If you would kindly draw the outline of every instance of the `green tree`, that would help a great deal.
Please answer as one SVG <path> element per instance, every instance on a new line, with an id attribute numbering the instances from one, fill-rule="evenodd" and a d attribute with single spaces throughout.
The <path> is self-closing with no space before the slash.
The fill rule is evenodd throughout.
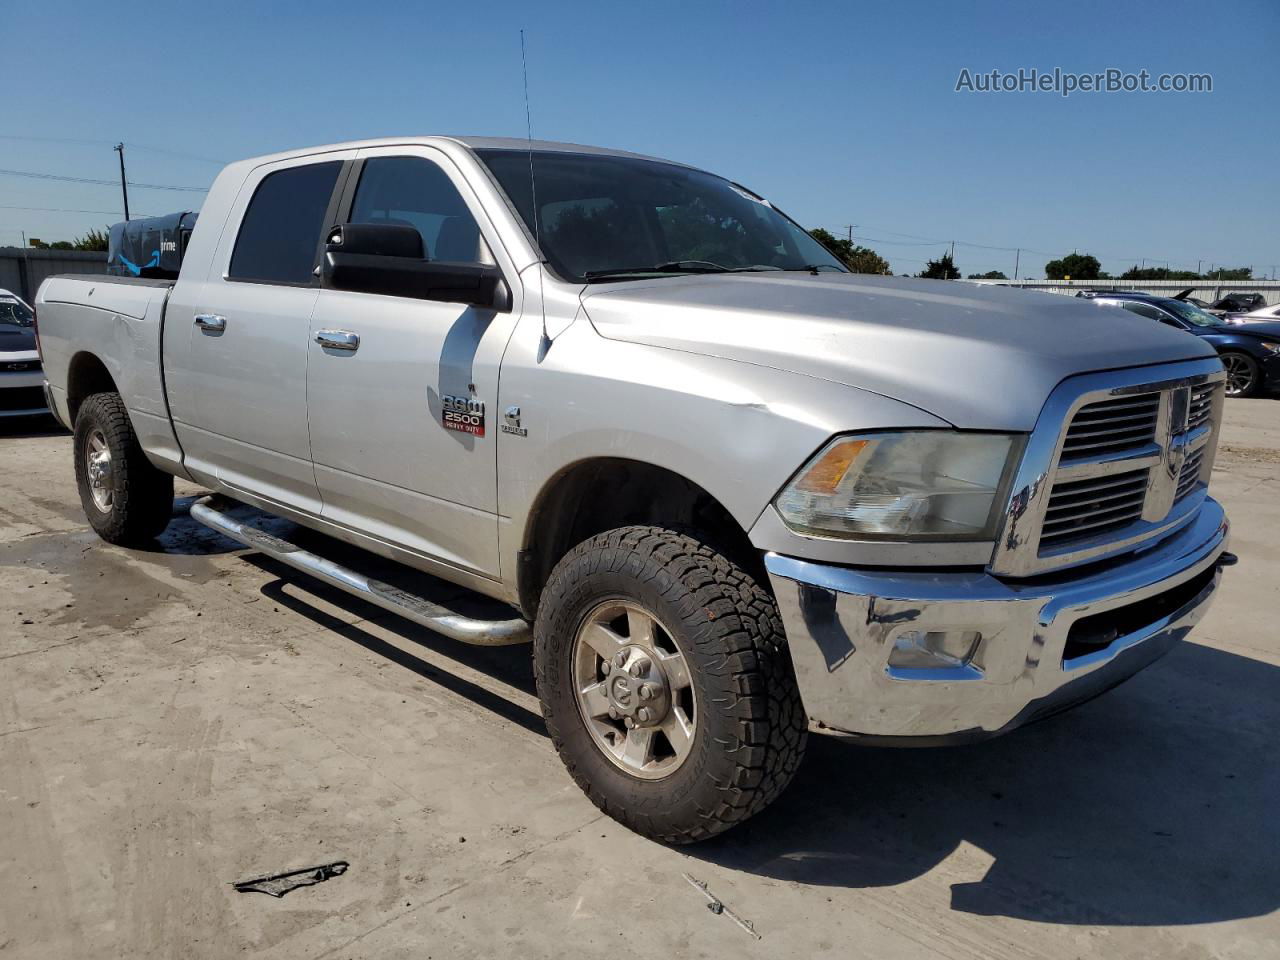
<path id="1" fill-rule="evenodd" d="M 918 275 L 923 278 L 946 279 L 960 279 L 962 274 L 955 266 L 951 254 L 947 253 L 936 260 L 929 260 L 924 270 Z"/>
<path id="2" fill-rule="evenodd" d="M 856 244 L 845 238 L 838 238 L 823 228 L 816 228 L 808 232 L 852 271 L 856 273 L 875 274 L 891 274 L 890 263 L 872 249 Z"/>
<path id="3" fill-rule="evenodd" d="M 1059 280 L 1069 278 L 1073 280 L 1094 280 L 1106 278 L 1102 275 L 1100 261 L 1091 255 L 1074 252 L 1058 260 L 1054 260 L 1045 264 L 1046 279 Z"/>
<path id="4" fill-rule="evenodd" d="M 1204 274 L 1204 278 L 1212 280 L 1224 280 L 1236 281 L 1249 280 L 1253 279 L 1252 274 L 1252 267 L 1239 267 L 1235 268 L 1226 268 L 1212 269 Z"/>
<path id="5" fill-rule="evenodd" d="M 968 278 L 973 279 L 1000 280 L 1007 280 L 1009 279 L 1004 272 L 998 270 L 994 270 L 980 274 L 970 274 Z"/>
<path id="6" fill-rule="evenodd" d="M 78 238 L 74 243 L 74 249 L 81 251 L 108 252 L 109 248 L 109 233 L 107 229 L 102 230 L 90 229 L 85 236 Z"/>

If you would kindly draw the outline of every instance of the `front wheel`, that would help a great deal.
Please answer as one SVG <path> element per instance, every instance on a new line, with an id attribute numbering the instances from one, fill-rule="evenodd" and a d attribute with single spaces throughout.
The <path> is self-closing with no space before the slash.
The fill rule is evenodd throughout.
<path id="1" fill-rule="evenodd" d="M 547 581 L 535 625 L 534 656 L 539 697 L 553 742 L 573 778 L 600 809 L 633 830 L 664 843 L 689 843 L 713 836 L 759 812 L 782 792 L 802 761 L 807 725 L 779 618 L 772 598 L 750 575 L 717 551 L 686 534 L 656 527 L 633 526 L 613 530 L 584 541 L 561 560 Z"/>
<path id="2" fill-rule="evenodd" d="M 85 399 L 76 415 L 74 436 L 75 470 L 82 505 L 90 524 L 102 539 L 114 544 L 135 545 L 152 539 L 164 530 L 171 518 L 173 505 L 173 477 L 155 468 L 146 457 L 134 431 L 123 401 L 117 393 L 97 393 Z"/>
<path id="3" fill-rule="evenodd" d="M 1257 393 L 1260 383 L 1260 367 L 1256 360 L 1247 354 L 1235 351 L 1228 351 L 1221 354 L 1220 358 L 1226 371 L 1226 395 L 1234 397 L 1247 397 Z"/>

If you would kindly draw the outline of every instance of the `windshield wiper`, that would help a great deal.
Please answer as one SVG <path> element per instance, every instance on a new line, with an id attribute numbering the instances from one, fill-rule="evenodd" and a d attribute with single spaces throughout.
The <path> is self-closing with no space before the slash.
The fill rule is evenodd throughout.
<path id="1" fill-rule="evenodd" d="M 730 272 L 731 268 L 710 261 L 692 260 L 679 260 L 651 266 L 614 268 L 588 271 L 583 275 L 588 281 L 641 274 L 682 273 L 711 273 Z"/>
<path id="2" fill-rule="evenodd" d="M 839 268 L 831 264 L 808 264 L 797 267 L 783 268 L 788 272 L 808 272 L 816 275 L 822 269 L 832 270 L 836 272 L 842 272 Z"/>

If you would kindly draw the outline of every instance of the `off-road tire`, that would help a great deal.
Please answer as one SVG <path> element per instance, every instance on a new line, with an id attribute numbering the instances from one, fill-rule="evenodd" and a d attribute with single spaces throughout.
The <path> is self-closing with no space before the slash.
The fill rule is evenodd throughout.
<path id="1" fill-rule="evenodd" d="M 166 528 L 172 516 L 174 492 L 173 477 L 159 470 L 148 460 L 139 443 L 122 400 L 117 392 L 92 394 L 82 402 L 76 417 L 74 435 L 74 458 L 76 479 L 83 508 L 91 526 L 102 539 L 116 545 L 137 545 L 152 540 Z M 99 430 L 105 439 L 111 456 L 110 505 L 105 511 L 95 501 L 89 475 L 87 451 L 91 437 Z"/>
<path id="2" fill-rule="evenodd" d="M 544 718 L 555 746 L 573 779 L 602 811 L 636 832 L 660 842 L 682 844 L 705 840 L 759 813 L 782 793 L 799 767 L 806 743 L 807 725 L 779 615 L 772 597 L 752 576 L 718 552 L 686 533 L 652 526 L 628 526 L 597 535 L 573 548 L 556 566 L 545 585 L 535 622 L 534 667 Z M 578 626 L 603 602 L 619 599 L 639 604 L 661 620 L 689 666 L 698 717 L 691 752 L 685 762 L 663 780 L 641 779 L 618 768 L 596 744 L 578 707 L 571 657 Z"/>

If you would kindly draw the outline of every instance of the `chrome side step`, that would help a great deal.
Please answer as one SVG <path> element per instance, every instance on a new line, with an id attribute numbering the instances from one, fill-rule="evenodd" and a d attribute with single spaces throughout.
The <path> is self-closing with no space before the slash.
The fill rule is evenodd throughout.
<path id="1" fill-rule="evenodd" d="M 499 646 L 529 642 L 532 637 L 529 622 L 519 618 L 504 620 L 479 620 L 460 615 L 442 606 L 383 582 L 368 577 L 302 549 L 296 545 L 241 522 L 215 507 L 216 498 L 208 495 L 190 506 L 191 517 L 206 526 L 240 543 L 310 575 L 328 584 L 406 618 L 440 634 L 472 645 Z"/>

